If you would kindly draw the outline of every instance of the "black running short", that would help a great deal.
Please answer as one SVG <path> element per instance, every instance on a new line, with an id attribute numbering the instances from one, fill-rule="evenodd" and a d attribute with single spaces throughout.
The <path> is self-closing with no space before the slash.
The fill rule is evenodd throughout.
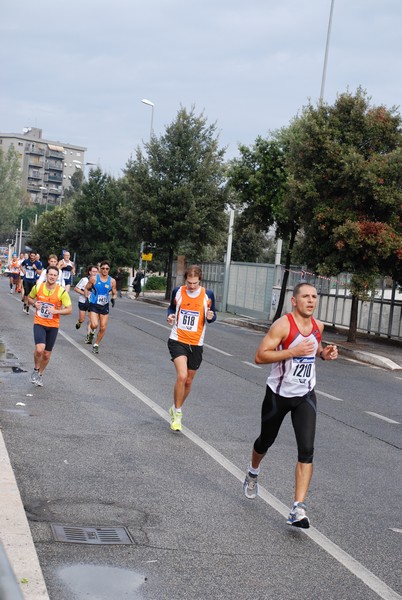
<path id="1" fill-rule="evenodd" d="M 101 305 L 90 303 L 89 302 L 88 312 L 93 312 L 102 315 L 108 315 L 109 313 L 109 303 L 105 304 L 106 305 Z"/>
<path id="2" fill-rule="evenodd" d="M 58 331 L 58 327 L 48 327 L 38 324 L 34 324 L 33 328 L 34 334 L 34 339 L 35 345 L 40 344 L 45 344 L 45 350 L 50 352 L 53 348 L 57 337 Z"/>
<path id="3" fill-rule="evenodd" d="M 193 370 L 198 370 L 202 362 L 203 347 L 201 346 L 185 344 L 176 340 L 168 339 L 168 347 L 171 356 L 171 360 L 174 361 L 177 357 L 182 356 L 186 356 L 188 369 Z"/>
<path id="4" fill-rule="evenodd" d="M 86 298 L 85 302 L 78 302 L 78 307 L 80 311 L 89 311 L 89 300 L 87 299 Z"/>
<path id="5" fill-rule="evenodd" d="M 36 283 L 36 281 L 34 280 L 28 280 L 24 279 L 23 282 L 24 295 L 27 297 Z"/>

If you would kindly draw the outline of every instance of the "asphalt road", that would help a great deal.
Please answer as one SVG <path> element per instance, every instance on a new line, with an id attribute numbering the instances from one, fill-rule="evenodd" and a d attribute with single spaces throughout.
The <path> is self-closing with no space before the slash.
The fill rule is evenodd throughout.
<path id="1" fill-rule="evenodd" d="M 167 411 L 172 402 L 174 371 L 165 345 L 169 332 L 163 308 L 123 298 L 112 308 L 108 329 L 97 357 L 83 341 L 85 331 L 75 331 L 76 314 L 64 318 L 42 389 L 28 382 L 33 365 L 32 315 L 26 317 L 16 296 L 9 295 L 4 281 L 0 283 L 1 338 L 24 372 L 1 371 L 0 424 L 28 519 L 50 600 L 180 600 L 293 600 L 306 599 L 346 600 L 397 599 L 402 594 L 401 567 L 402 522 L 401 517 L 401 375 L 344 359 L 331 363 L 318 362 L 319 413 L 314 476 L 307 502 L 312 528 L 306 532 L 286 526 L 286 516 L 292 501 L 296 450 L 290 419 L 286 420 L 277 441 L 263 462 L 261 496 L 252 502 L 244 497 L 241 484 L 257 431 L 268 368 L 253 365 L 254 352 L 263 334 L 217 322 L 207 328 L 204 361 L 183 411 L 183 434 L 170 432 Z M 130 545 L 90 545 L 55 541 L 50 524 L 126 527 L 134 540 Z"/>

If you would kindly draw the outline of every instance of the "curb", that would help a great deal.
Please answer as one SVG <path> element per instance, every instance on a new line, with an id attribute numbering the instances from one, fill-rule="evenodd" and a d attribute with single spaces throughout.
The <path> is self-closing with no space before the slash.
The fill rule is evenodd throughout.
<path id="1" fill-rule="evenodd" d="M 45 582 L 20 494 L 1 431 L 0 432 L 0 523 L 1 541 L 14 574 L 25 600 L 49 600 Z"/>
<path id="2" fill-rule="evenodd" d="M 402 367 L 390 359 L 386 357 L 373 353 L 359 350 L 351 349 L 341 344 L 337 343 L 338 350 L 340 355 L 346 355 L 352 357 L 356 360 L 364 363 L 369 364 L 393 371 L 402 369 Z M 259 331 L 266 332 L 269 324 L 263 324 L 236 318 L 226 317 L 220 321 L 222 322 Z M 322 340 L 323 345 L 333 344 L 335 342 Z"/>
<path id="3" fill-rule="evenodd" d="M 363 351 L 359 350 L 353 350 L 344 346 L 337 344 L 338 350 L 341 350 L 340 354 L 348 355 L 352 357 L 358 361 L 376 366 L 393 371 L 402 369 L 402 367 L 390 359 L 376 354 Z M 326 342 L 323 340 L 323 344 L 330 344 L 333 342 Z"/>

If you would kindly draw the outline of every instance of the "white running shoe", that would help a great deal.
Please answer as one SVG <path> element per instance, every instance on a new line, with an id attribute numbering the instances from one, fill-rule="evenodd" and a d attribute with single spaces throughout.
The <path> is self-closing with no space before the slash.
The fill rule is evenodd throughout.
<path id="1" fill-rule="evenodd" d="M 34 383 L 36 386 L 43 387 L 43 382 L 42 375 L 38 373 L 38 376 Z"/>
<path id="2" fill-rule="evenodd" d="M 287 524 L 297 527 L 302 528 L 306 528 L 306 529 L 310 527 L 310 523 L 309 519 L 306 514 L 306 504 L 302 502 L 298 502 L 291 510 L 287 520 Z"/>
<path id="3" fill-rule="evenodd" d="M 247 471 L 245 479 L 243 484 L 243 488 L 245 495 L 248 499 L 254 499 L 258 494 L 259 489 L 258 482 L 258 475 L 255 475 Z"/>

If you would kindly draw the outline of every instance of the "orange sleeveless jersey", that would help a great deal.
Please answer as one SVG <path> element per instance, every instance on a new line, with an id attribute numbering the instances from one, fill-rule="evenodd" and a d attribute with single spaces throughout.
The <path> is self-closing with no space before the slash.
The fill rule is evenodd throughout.
<path id="1" fill-rule="evenodd" d="M 211 302 L 206 293 L 205 288 L 201 287 L 200 293 L 196 298 L 192 297 L 187 293 L 186 286 L 181 286 L 177 291 L 175 297 L 176 311 L 175 318 L 175 322 L 170 335 L 171 339 L 187 344 L 201 346 L 204 340 L 206 321 L 206 313 L 210 306 Z"/>
<path id="2" fill-rule="evenodd" d="M 37 288 L 36 286 L 31 290 L 30 297 L 36 298 L 37 308 L 34 318 L 34 324 L 39 324 L 48 327 L 59 327 L 60 315 L 53 315 L 49 313 L 48 308 L 52 305 L 57 309 L 70 306 L 71 300 L 64 288 L 57 284 L 54 290 L 50 291 L 47 288 L 44 282 Z"/>

